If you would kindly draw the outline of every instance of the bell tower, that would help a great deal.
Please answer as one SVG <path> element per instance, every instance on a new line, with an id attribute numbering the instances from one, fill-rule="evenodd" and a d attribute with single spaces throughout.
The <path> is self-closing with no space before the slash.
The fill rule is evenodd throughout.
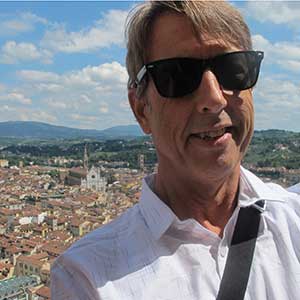
<path id="1" fill-rule="evenodd" d="M 84 151 L 83 166 L 85 170 L 88 170 L 88 157 L 87 144 L 85 144 Z"/>

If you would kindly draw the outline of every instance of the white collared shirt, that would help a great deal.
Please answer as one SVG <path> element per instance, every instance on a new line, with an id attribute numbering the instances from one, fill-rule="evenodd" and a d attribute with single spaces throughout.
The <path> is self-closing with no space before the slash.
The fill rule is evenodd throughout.
<path id="1" fill-rule="evenodd" d="M 238 205 L 224 230 L 223 238 L 208 230 L 193 219 L 179 220 L 169 207 L 164 204 L 152 191 L 150 187 L 153 176 L 147 177 L 143 182 L 141 198 L 139 203 L 112 222 L 90 233 L 74 244 L 54 263 L 51 273 L 51 287 L 52 299 L 57 300 L 194 300 L 212 300 L 216 298 L 224 269 L 231 239 L 240 207 L 248 206 L 259 200 L 266 200 L 266 205 L 263 212 L 248 284 L 244 300 L 275 300 L 300 299 L 300 197 L 274 184 L 265 184 L 253 174 L 242 168 L 240 182 L 240 192 Z"/>
<path id="2" fill-rule="evenodd" d="M 300 183 L 298 183 L 294 185 L 289 187 L 287 190 L 291 192 L 300 194 Z"/>

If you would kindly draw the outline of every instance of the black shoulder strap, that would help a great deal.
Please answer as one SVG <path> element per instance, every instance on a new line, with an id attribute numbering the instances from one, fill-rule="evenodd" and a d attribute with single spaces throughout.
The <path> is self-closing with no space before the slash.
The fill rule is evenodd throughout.
<path id="1" fill-rule="evenodd" d="M 221 282 L 217 300 L 240 300 L 244 299 L 244 295 L 247 287 L 253 256 L 260 222 L 261 209 L 264 205 L 264 201 L 257 201 L 254 206 L 240 208 L 239 213 L 227 259 L 223 276 Z"/>

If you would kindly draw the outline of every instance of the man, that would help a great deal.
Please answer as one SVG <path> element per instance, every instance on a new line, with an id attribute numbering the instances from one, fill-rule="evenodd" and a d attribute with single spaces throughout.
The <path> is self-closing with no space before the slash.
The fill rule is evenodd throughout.
<path id="1" fill-rule="evenodd" d="M 154 300 L 162 299 L 209 300 L 217 297 L 224 272 L 232 238 L 239 213 L 245 206 L 260 214 L 260 220 L 254 255 L 249 276 L 246 281 L 245 299 L 298 299 L 300 283 L 300 198 L 276 185 L 266 185 L 255 176 L 241 167 L 241 161 L 250 142 L 253 131 L 253 113 L 252 90 L 256 82 L 263 53 L 252 51 L 250 33 L 239 12 L 226 2 L 154 1 L 141 4 L 134 11 L 129 21 L 127 31 L 128 43 L 127 66 L 129 76 L 128 95 L 132 110 L 144 132 L 152 135 L 158 158 L 158 172 L 144 179 L 140 202 L 116 220 L 86 236 L 74 245 L 55 262 L 52 271 L 52 294 L 55 300 L 78 299 Z M 233 286 L 240 285 L 239 278 L 234 278 Z M 233 295 L 232 299 L 241 299 Z M 245 274 L 241 269 L 241 277 Z"/>

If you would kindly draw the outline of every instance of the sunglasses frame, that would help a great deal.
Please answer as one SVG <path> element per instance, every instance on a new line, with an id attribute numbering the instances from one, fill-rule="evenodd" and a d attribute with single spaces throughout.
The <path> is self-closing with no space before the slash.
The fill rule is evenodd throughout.
<path id="1" fill-rule="evenodd" d="M 145 64 L 140 70 L 137 74 L 135 82 L 136 86 L 142 85 L 141 84 L 147 72 L 151 73 L 151 69 L 155 68 L 155 66 L 164 62 L 179 59 L 187 59 L 192 60 L 198 62 L 202 65 L 204 70 L 209 69 L 214 65 L 214 62 L 222 57 L 225 57 L 229 55 L 242 53 L 250 54 L 254 55 L 256 59 L 256 64 L 258 68 L 258 70 L 256 78 L 253 84 L 246 88 L 242 90 L 245 90 L 251 88 L 256 84 L 258 77 L 261 63 L 264 57 L 264 52 L 262 51 L 255 51 L 252 50 L 248 51 L 241 51 L 227 52 L 208 59 L 201 59 L 189 57 L 176 57 L 158 60 Z M 176 98 L 176 96 L 172 97 L 169 98 Z M 165 98 L 167 96 L 161 95 Z M 156 86 L 155 80 L 154 82 L 155 86 Z M 181 96 L 183 95 L 179 96 L 177 97 L 183 97 Z M 200 80 L 199 85 L 201 82 Z M 158 92 L 161 94 L 159 91 Z"/>

